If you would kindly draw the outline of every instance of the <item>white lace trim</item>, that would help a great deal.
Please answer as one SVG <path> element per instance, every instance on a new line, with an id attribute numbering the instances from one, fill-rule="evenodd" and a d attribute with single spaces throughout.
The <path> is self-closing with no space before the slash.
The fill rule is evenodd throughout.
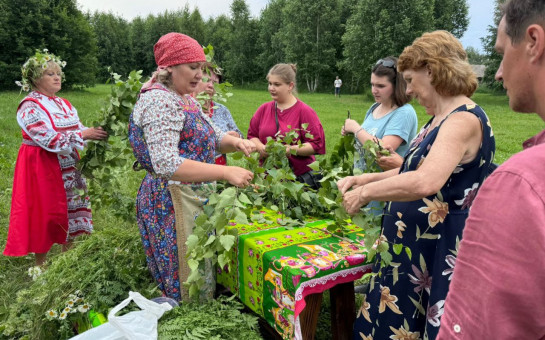
<path id="1" fill-rule="evenodd" d="M 295 300 L 296 303 L 304 298 L 302 294 L 304 290 L 310 287 L 314 287 L 324 285 L 330 281 L 336 281 L 340 277 L 346 277 L 349 275 L 360 274 L 361 272 L 362 275 L 366 272 L 371 268 L 372 264 L 367 265 L 354 268 L 350 268 L 337 272 L 325 276 L 317 279 L 307 281 L 302 283 L 296 291 L 295 296 Z M 301 328 L 299 315 L 295 318 L 294 327 L 294 339 L 298 340 L 302 340 Z"/>

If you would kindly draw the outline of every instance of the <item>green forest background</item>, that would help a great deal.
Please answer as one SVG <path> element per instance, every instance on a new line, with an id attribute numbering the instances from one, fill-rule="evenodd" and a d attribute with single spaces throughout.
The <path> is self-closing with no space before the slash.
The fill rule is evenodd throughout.
<path id="1" fill-rule="evenodd" d="M 144 76 L 149 76 L 156 67 L 152 47 L 161 35 L 174 31 L 189 35 L 206 47 L 209 43 L 214 47 L 216 60 L 225 71 L 225 79 L 235 85 L 248 86 L 262 81 L 271 66 L 280 62 L 297 63 L 299 90 L 305 92 L 325 92 L 333 90 L 333 79 L 338 75 L 344 81 L 343 93 L 361 93 L 368 85 L 371 66 L 380 58 L 390 55 L 398 56 L 405 47 L 424 32 L 439 29 L 449 30 L 459 39 L 469 26 L 467 0 L 422 0 L 402 1 L 380 0 L 315 0 L 311 1 L 271 0 L 258 17 L 251 16 L 246 0 L 232 0 L 229 14 L 204 19 L 197 8 L 192 11 L 188 7 L 127 21 L 120 16 L 104 12 L 85 13 L 80 10 L 76 0 L 0 0 L 0 90 L 16 89 L 15 80 L 20 79 L 20 67 L 35 50 L 46 48 L 67 61 L 65 87 L 88 87 L 104 82 L 112 71 L 125 76 L 132 70 L 142 69 Z M 483 38 L 484 54 L 470 47 L 467 52 L 471 63 L 489 65 L 483 84 L 488 87 L 501 88 L 492 77 L 499 64 L 499 57 L 494 53 L 495 27 L 489 26 L 489 36 Z"/>

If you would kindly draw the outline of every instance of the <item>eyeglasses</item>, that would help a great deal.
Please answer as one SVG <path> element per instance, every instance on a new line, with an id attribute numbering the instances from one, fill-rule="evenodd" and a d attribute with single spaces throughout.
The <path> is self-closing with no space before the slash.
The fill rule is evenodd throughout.
<path id="1" fill-rule="evenodd" d="M 381 65 L 385 67 L 393 68 L 395 71 L 395 62 L 392 60 L 387 60 L 381 59 L 376 62 L 375 66 Z"/>

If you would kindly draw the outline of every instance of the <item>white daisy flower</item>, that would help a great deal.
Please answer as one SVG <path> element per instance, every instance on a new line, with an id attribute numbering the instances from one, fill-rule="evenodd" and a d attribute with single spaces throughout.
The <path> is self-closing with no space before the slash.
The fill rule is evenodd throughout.
<path id="1" fill-rule="evenodd" d="M 67 315 L 68 314 L 63 311 L 59 316 L 58 319 L 62 320 L 66 319 Z"/>
<path id="2" fill-rule="evenodd" d="M 47 311 L 46 314 L 47 317 L 52 319 L 57 318 L 58 314 L 55 310 L 51 309 Z"/>
<path id="3" fill-rule="evenodd" d="M 91 305 L 87 303 L 83 303 L 85 304 L 78 306 L 78 311 L 82 313 L 84 313 L 88 311 L 90 309 Z"/>
<path id="4" fill-rule="evenodd" d="M 42 273 L 42 271 L 40 267 L 38 266 L 33 266 L 35 267 L 30 267 L 28 270 L 28 275 L 35 281 Z M 24 86 L 23 89 L 24 90 L 25 90 Z"/>

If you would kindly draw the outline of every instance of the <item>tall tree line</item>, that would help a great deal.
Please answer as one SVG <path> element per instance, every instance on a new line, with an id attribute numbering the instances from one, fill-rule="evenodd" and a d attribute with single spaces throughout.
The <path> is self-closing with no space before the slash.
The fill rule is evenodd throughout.
<path id="1" fill-rule="evenodd" d="M 495 74 L 498 69 L 501 62 L 502 58 L 495 50 L 494 46 L 495 46 L 497 31 L 497 27 L 501 19 L 501 15 L 500 6 L 507 0 L 495 0 L 494 22 L 493 26 L 489 25 L 488 30 L 489 34 L 485 37 L 481 39 L 486 57 L 487 57 L 485 62 L 486 68 L 483 79 L 483 83 L 490 88 L 499 91 L 503 91 L 503 85 L 495 80 Z"/>
<path id="2" fill-rule="evenodd" d="M 134 69 L 142 69 L 147 76 L 156 69 L 152 47 L 161 35 L 174 31 L 190 35 L 203 45 L 213 44 L 217 62 L 224 68 L 225 78 L 236 85 L 265 81 L 267 70 L 277 62 L 297 63 L 299 88 L 310 92 L 332 90 L 335 76 L 341 76 L 347 89 L 359 91 L 368 84 L 371 67 L 376 60 L 389 55 L 398 56 L 405 47 L 424 32 L 436 29 L 446 29 L 458 37 L 462 36 L 468 25 L 468 9 L 467 0 L 278 0 L 271 0 L 258 17 L 251 17 L 246 0 L 231 0 L 230 14 L 204 20 L 198 9 L 190 10 L 188 6 L 174 11 L 127 20 L 111 13 L 96 12 L 83 14 L 78 8 L 76 0 L 0 0 L 0 46 L 11 46 L 0 51 L 0 89 L 13 89 L 15 80 L 19 78 L 20 66 L 35 49 L 47 48 L 67 61 L 67 84 L 92 85 L 96 80 L 103 81 L 109 76 L 109 69 L 124 75 Z"/>

